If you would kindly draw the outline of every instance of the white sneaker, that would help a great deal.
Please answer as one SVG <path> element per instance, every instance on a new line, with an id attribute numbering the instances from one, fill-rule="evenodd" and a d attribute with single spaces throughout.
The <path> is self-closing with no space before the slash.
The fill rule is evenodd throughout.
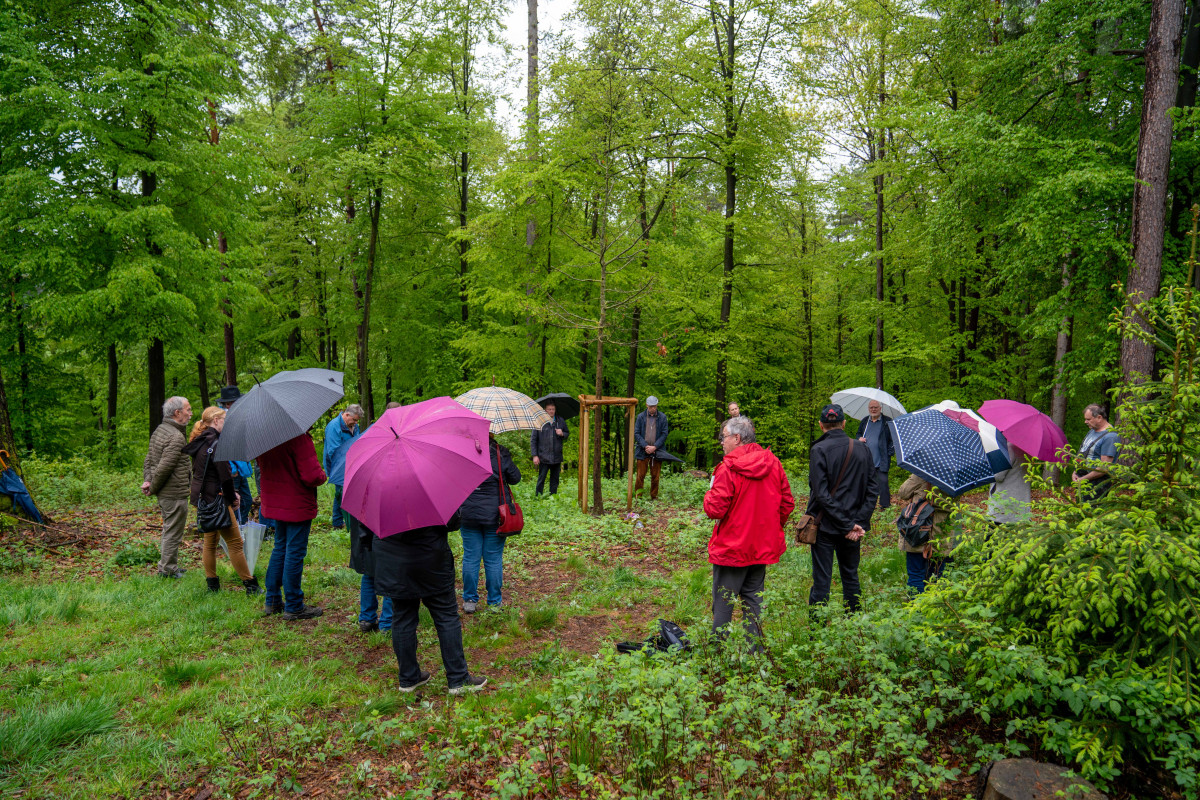
<path id="1" fill-rule="evenodd" d="M 457 696 L 465 694 L 469 692 L 476 692 L 482 690 L 487 684 L 487 678 L 479 676 L 469 676 L 464 684 L 449 689 L 449 694 Z"/>

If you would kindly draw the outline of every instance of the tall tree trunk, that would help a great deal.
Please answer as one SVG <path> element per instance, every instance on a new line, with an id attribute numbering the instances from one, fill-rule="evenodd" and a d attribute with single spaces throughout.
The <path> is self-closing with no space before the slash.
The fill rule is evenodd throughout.
<path id="1" fill-rule="evenodd" d="M 884 177 L 882 166 L 886 159 L 886 135 L 882 123 L 878 130 L 878 142 L 875 154 L 877 159 L 876 172 L 873 180 L 875 197 L 875 270 L 875 298 L 878 305 L 875 327 L 875 387 L 882 390 L 884 383 L 883 351 L 885 347 L 883 310 L 885 277 L 882 253 L 884 246 Z M 879 59 L 879 113 L 882 118 L 886 97 L 885 38 L 881 37 Z"/>
<path id="2" fill-rule="evenodd" d="M 362 298 L 362 314 L 358 332 L 358 344 L 357 361 L 360 401 L 367 419 L 375 419 L 371 386 L 369 363 L 369 336 L 373 280 L 376 262 L 382 201 L 382 187 L 377 185 L 374 190 L 369 203 L 369 233 L 365 275 L 361 286 Z"/>
<path id="3" fill-rule="evenodd" d="M 237 381 L 234 328 L 231 299 L 227 296 L 221 301 L 222 312 L 226 318 L 223 327 L 224 358 L 225 364 L 225 385 L 235 386 Z M 227 252 L 227 241 L 223 231 L 217 230 L 217 247 L 220 258 L 219 263 L 222 283 L 228 284 L 232 281 L 226 273 L 227 267 L 225 256 Z M 215 104 L 206 97 L 210 119 L 210 146 L 219 146 L 219 129 Z"/>
<path id="4" fill-rule="evenodd" d="M 1128 320 L 1133 317 L 1133 305 L 1139 301 L 1156 297 L 1160 287 L 1168 183 L 1173 126 L 1169 112 L 1177 94 L 1183 11 L 1183 0 L 1153 0 L 1149 33 L 1145 49 L 1146 72 L 1135 174 L 1131 237 L 1133 259 L 1126 287 L 1127 301 L 1124 314 Z M 1120 363 L 1123 378 L 1126 382 L 1139 381 L 1153 374 L 1154 368 L 1153 346 L 1132 338 L 1126 338 L 1121 342 Z"/>
<path id="5" fill-rule="evenodd" d="M 210 403 L 206 359 L 202 353 L 197 353 L 198 387 L 200 398 L 201 409 L 209 407 Z"/>
<path id="6" fill-rule="evenodd" d="M 641 314 L 640 305 L 635 305 L 632 312 L 630 352 L 625 397 L 634 397 L 638 357 Z"/>
<path id="7" fill-rule="evenodd" d="M 1054 361 L 1054 371 L 1055 379 L 1051 400 L 1051 419 L 1060 428 L 1065 429 L 1067 404 L 1067 395 L 1064 371 L 1066 358 L 1071 349 L 1073 326 L 1073 316 L 1066 313 L 1061 322 L 1057 336 Z M 1069 289 L 1073 277 L 1076 252 L 1072 251 L 1064 261 L 1062 268 L 1062 286 L 1065 295 Z"/>
<path id="8" fill-rule="evenodd" d="M 31 384 L 27 349 L 26 326 L 24 315 L 24 307 L 18 297 L 16 320 L 18 364 L 18 389 L 20 393 L 20 407 L 22 419 L 21 432 L 21 441 L 26 451 L 33 451 L 33 428 L 32 417 L 29 401 L 31 390 Z"/>
<path id="9" fill-rule="evenodd" d="M 728 0 L 726 14 L 720 19 L 723 29 L 714 30 L 718 43 L 724 37 L 724 45 L 720 67 L 723 80 L 724 144 L 725 222 L 723 236 L 723 265 L 716 382 L 714 393 L 714 440 L 725 420 L 727 400 L 727 341 L 733 289 L 736 195 L 738 177 L 736 155 L 733 149 L 738 130 L 734 89 L 734 78 L 736 66 L 735 35 L 735 0 Z M 715 464 L 723 457 L 720 446 L 712 450 Z"/>
<path id="10" fill-rule="evenodd" d="M 531 162 L 536 162 L 538 158 L 540 131 L 538 68 L 538 0 L 527 0 L 527 103 L 526 116 L 527 156 Z M 535 217 L 531 214 L 527 221 L 526 236 L 526 248 L 532 253 L 537 233 Z M 532 195 L 528 202 L 533 203 Z"/>
<path id="11" fill-rule="evenodd" d="M 8 455 L 6 459 L 8 465 L 20 473 L 19 457 L 10 416 L 7 396 L 3 379 L 2 371 L 0 371 L 0 450 L 6 451 Z"/>
<path id="12" fill-rule="evenodd" d="M 154 338 L 149 346 L 147 363 L 148 381 L 149 428 L 151 435 L 163 420 L 163 406 L 166 400 L 164 343 L 160 338 Z"/>
<path id="13" fill-rule="evenodd" d="M 470 158 L 466 143 L 468 134 L 464 133 L 464 144 L 459 156 L 459 216 L 460 236 L 459 243 L 460 289 L 461 319 L 464 324 L 468 321 L 468 266 L 467 255 L 469 248 L 467 233 L 469 202 L 469 172 Z M 464 25 L 462 48 L 461 79 L 461 96 L 460 111 L 463 117 L 464 132 L 469 130 L 470 106 L 469 92 L 471 81 L 471 62 L 467 28 L 469 20 Z"/>
<path id="14" fill-rule="evenodd" d="M 1177 108 L 1189 108 L 1195 106 L 1200 68 L 1200 2 L 1193 1 L 1190 7 L 1180 63 L 1180 81 L 1175 102 Z M 1192 189 L 1195 172 L 1192 168 L 1190 174 L 1177 177 L 1171 188 L 1171 209 L 1167 232 L 1182 246 L 1186 245 L 1186 228 L 1180 230 L 1180 224 L 1185 212 L 1193 204 L 1195 195 Z"/>
<path id="15" fill-rule="evenodd" d="M 116 455 L 116 433 L 118 398 L 118 369 L 117 348 L 115 343 L 110 343 L 107 350 L 107 446 L 110 465 Z"/>

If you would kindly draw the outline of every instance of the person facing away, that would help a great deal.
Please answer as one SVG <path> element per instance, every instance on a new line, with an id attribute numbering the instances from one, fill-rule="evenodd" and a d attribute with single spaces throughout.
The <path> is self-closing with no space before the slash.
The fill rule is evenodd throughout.
<path id="1" fill-rule="evenodd" d="M 648 468 L 651 474 L 651 483 L 650 496 L 652 500 L 658 497 L 662 461 L 656 457 L 657 451 L 664 448 L 669 430 L 669 424 L 666 414 L 660 411 L 658 398 L 650 395 L 646 401 L 646 409 L 637 416 L 634 428 L 636 472 L 635 492 L 640 493 L 643 489 L 645 476 Z"/>
<path id="2" fill-rule="evenodd" d="M 833 561 L 836 555 L 841 579 L 844 604 L 847 610 L 854 611 L 859 607 L 860 588 L 858 574 L 861 541 L 867 529 L 877 500 L 875 470 L 868 450 L 849 438 L 845 432 L 845 415 L 839 404 L 824 406 L 819 419 L 822 433 L 810 450 L 809 479 L 810 495 L 806 513 L 818 518 L 817 540 L 811 547 L 813 584 L 809 597 L 809 605 L 827 602 L 831 585 Z"/>
<path id="3" fill-rule="evenodd" d="M 218 406 L 205 408 L 200 419 L 193 428 L 183 452 L 191 458 L 190 502 L 198 508 L 201 500 L 207 503 L 215 502 L 219 493 L 223 494 L 230 513 L 230 522 L 228 526 L 203 533 L 202 562 L 209 592 L 220 591 L 220 580 L 216 573 L 216 560 L 219 540 L 224 540 L 231 564 L 241 580 L 247 594 L 257 594 L 261 590 L 258 581 L 249 569 L 244 553 L 237 512 L 242 501 L 236 489 L 229 461 L 215 460 L 211 452 L 216 446 L 225 421 L 226 411 Z"/>
<path id="4" fill-rule="evenodd" d="M 311 432 L 304 432 L 257 457 L 261 473 L 261 513 L 275 522 L 275 540 L 265 578 L 265 615 L 281 613 L 287 621 L 315 618 L 323 615 L 323 609 L 305 604 L 301 584 L 312 519 L 317 515 L 317 487 L 326 482 L 327 477 L 318 460 Z"/>
<path id="5" fill-rule="evenodd" d="M 423 603 L 431 615 L 436 630 L 449 693 L 455 695 L 482 689 L 488 681 L 485 677 L 470 674 L 463 649 L 460 618 L 455 595 L 455 567 L 453 553 L 448 542 L 448 531 L 459 526 L 458 513 L 447 524 L 424 527 L 381 538 L 375 535 L 369 540 L 370 564 L 376 589 L 392 601 L 392 643 L 398 666 L 399 690 L 408 693 L 427 683 L 431 678 L 431 672 L 421 670 L 417 657 L 419 610 Z"/>
<path id="6" fill-rule="evenodd" d="M 704 497 L 703 506 L 707 517 L 717 520 L 707 548 L 713 573 L 713 630 L 719 633 L 732 622 L 734 598 L 741 598 L 743 625 L 750 639 L 758 647 L 761 606 L 767 566 L 778 562 L 786 548 L 783 526 L 795 505 L 786 473 L 775 454 L 757 444 L 754 423 L 747 417 L 739 415 L 727 421 L 722 428 L 720 442 L 725 455 L 714 471 L 712 483 Z"/>
<path id="7" fill-rule="evenodd" d="M 365 416 L 361 406 L 357 404 L 350 404 L 326 425 L 324 437 L 322 465 L 327 475 L 329 483 L 334 486 L 334 494 L 331 518 L 331 525 L 335 530 L 345 527 L 341 506 L 346 458 L 350 446 L 361 434 L 358 422 Z"/>
<path id="8" fill-rule="evenodd" d="M 185 531 L 191 480 L 190 464 L 183 454 L 185 443 L 185 427 L 193 415 L 190 403 L 185 397 L 175 396 L 167 399 L 162 408 L 163 420 L 151 435 L 147 455 L 144 461 L 142 491 L 144 495 L 156 497 L 163 516 L 163 530 L 160 542 L 160 559 L 157 566 L 157 575 L 166 578 L 181 578 L 186 571 L 178 567 L 178 553 Z"/>
<path id="9" fill-rule="evenodd" d="M 253 473 L 250 461 L 242 461 L 232 460 L 227 462 L 231 472 L 235 489 L 238 494 L 240 502 L 236 512 L 239 526 L 243 525 L 248 521 L 253 503 L 253 495 L 250 489 L 249 478 Z M 222 387 L 217 403 L 218 407 L 228 411 L 238 399 L 242 396 L 239 389 L 236 385 Z"/>
<path id="10" fill-rule="evenodd" d="M 929 540 L 921 545 L 910 545 L 902 535 L 898 535 L 899 548 L 906 556 L 907 585 L 911 593 L 918 594 L 924 591 L 930 581 L 940 576 L 955 544 L 946 525 L 958 502 L 918 475 L 913 474 L 897 489 L 896 498 L 904 506 L 927 499 L 933 507 Z"/>
<path id="11" fill-rule="evenodd" d="M 1099 462 L 1079 468 L 1073 474 L 1072 479 L 1077 487 L 1080 499 L 1099 499 L 1105 496 L 1111 488 L 1111 479 L 1104 465 L 1115 461 L 1120 443 L 1120 437 L 1110 425 L 1106 409 L 1100 404 L 1091 404 L 1084 409 L 1084 420 L 1089 430 L 1081 445 L 1079 455 L 1081 461 Z"/>
<path id="12" fill-rule="evenodd" d="M 569 429 L 564 418 L 557 416 L 555 402 L 549 401 L 543 407 L 553 420 L 547 423 L 539 430 L 531 432 L 531 449 L 533 463 L 539 470 L 535 491 L 535 495 L 541 495 L 548 475 L 550 480 L 549 494 L 553 495 L 557 493 L 563 457 L 563 446 L 569 437 Z"/>
<path id="13" fill-rule="evenodd" d="M 1009 443 L 1009 458 L 1012 468 L 995 473 L 995 482 L 989 486 L 989 493 L 987 515 L 995 525 L 1013 524 L 1027 521 L 1031 516 L 1031 489 L 1025 452 Z"/>
<path id="14" fill-rule="evenodd" d="M 500 522 L 500 476 L 505 482 L 505 501 L 511 500 L 511 486 L 520 482 L 521 474 L 508 449 L 498 443 L 493 435 L 488 435 L 492 474 L 476 487 L 459 508 L 458 512 L 461 522 L 460 532 L 463 544 L 463 608 L 466 613 L 475 613 L 479 603 L 478 587 L 480 562 L 484 567 L 487 605 L 494 608 L 501 606 L 503 583 L 503 554 L 507 536 L 497 533 Z"/>
<path id="15" fill-rule="evenodd" d="M 858 441 L 866 445 L 870 454 L 875 472 L 880 509 L 888 509 L 892 505 L 888 477 L 891 459 L 895 452 L 889 423 L 892 418 L 882 415 L 882 406 L 879 401 L 871 400 L 868 405 L 868 417 L 860 421 L 857 432 Z"/>

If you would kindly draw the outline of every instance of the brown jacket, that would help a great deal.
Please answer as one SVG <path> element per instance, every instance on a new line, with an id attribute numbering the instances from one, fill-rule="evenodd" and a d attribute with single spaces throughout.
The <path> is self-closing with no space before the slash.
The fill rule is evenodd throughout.
<path id="1" fill-rule="evenodd" d="M 165 419 L 151 436 L 148 451 L 143 468 L 143 480 L 150 482 L 149 493 L 165 499 L 188 498 L 190 493 L 191 463 L 182 453 L 185 443 L 184 426 L 172 420 Z"/>
<path id="2" fill-rule="evenodd" d="M 953 536 L 946 536 L 952 532 L 946 530 L 945 524 L 957 506 L 957 501 L 945 495 L 941 490 L 934 488 L 926 494 L 924 478 L 912 474 L 901 486 L 893 496 L 899 505 L 906 506 L 911 502 L 919 500 L 927 496 L 934 508 L 930 538 L 936 550 L 947 556 L 954 547 Z M 903 536 L 899 536 L 899 546 L 902 551 L 918 553 L 923 551 L 923 547 L 913 547 L 907 544 Z"/>

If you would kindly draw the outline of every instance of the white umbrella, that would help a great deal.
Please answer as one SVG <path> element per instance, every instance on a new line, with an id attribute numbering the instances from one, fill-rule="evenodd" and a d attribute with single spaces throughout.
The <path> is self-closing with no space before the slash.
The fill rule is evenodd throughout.
<path id="1" fill-rule="evenodd" d="M 900 401 L 890 394 L 882 390 L 869 387 L 856 387 L 835 393 L 831 398 L 832 402 L 841 406 L 846 415 L 860 420 L 869 417 L 868 404 L 872 401 L 878 401 L 881 405 L 883 415 L 893 418 L 905 415 L 907 413 Z"/>

